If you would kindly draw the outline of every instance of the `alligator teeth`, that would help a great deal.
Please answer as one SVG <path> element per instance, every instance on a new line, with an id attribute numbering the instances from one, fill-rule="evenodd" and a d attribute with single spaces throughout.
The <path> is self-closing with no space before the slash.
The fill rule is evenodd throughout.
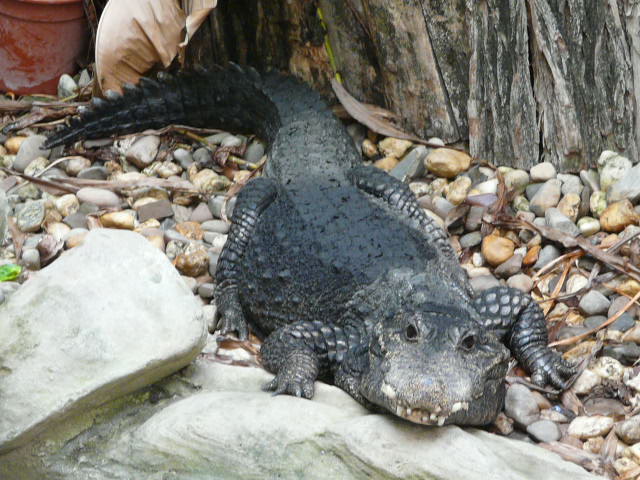
<path id="1" fill-rule="evenodd" d="M 412 410 L 411 408 L 407 408 L 406 413 L 407 416 L 411 416 L 412 414 Z"/>
<path id="2" fill-rule="evenodd" d="M 438 417 L 437 416 L 435 413 L 431 413 L 430 415 L 430 419 L 432 422 L 436 422 Z"/>
<path id="3" fill-rule="evenodd" d="M 386 383 L 383 383 L 381 390 L 381 391 L 387 398 L 391 400 L 395 400 L 396 396 L 396 393 L 392 386 Z"/>
<path id="4" fill-rule="evenodd" d="M 438 422 L 437 420 L 438 426 L 443 426 L 447 417 L 445 416 L 440 416 L 442 417 L 438 417 Z"/>
<path id="5" fill-rule="evenodd" d="M 451 409 L 451 413 L 454 413 L 460 410 L 465 409 L 463 410 L 468 410 L 469 405 L 468 402 L 457 402 L 455 403 L 454 403 Z"/>

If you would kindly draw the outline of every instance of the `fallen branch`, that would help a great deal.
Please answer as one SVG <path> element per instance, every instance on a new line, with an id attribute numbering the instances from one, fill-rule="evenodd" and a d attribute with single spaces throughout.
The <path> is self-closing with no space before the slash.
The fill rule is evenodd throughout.
<path id="1" fill-rule="evenodd" d="M 193 184 L 187 180 L 179 179 L 166 179 L 151 177 L 147 177 L 124 181 L 122 180 L 99 180 L 68 177 L 55 177 L 55 179 L 46 180 L 5 168 L 0 168 L 0 171 L 19 177 L 42 186 L 59 189 L 68 193 L 75 193 L 80 189 L 86 187 L 91 187 L 120 192 L 131 188 L 152 187 L 195 194 L 200 194 Z"/>
<path id="2" fill-rule="evenodd" d="M 584 333 L 558 341 L 552 343 L 548 346 L 569 345 L 576 342 L 581 340 L 595 333 L 600 330 L 605 328 L 614 322 L 634 304 L 640 297 L 640 290 L 627 302 L 624 307 L 615 314 L 600 325 Z"/>
<path id="3" fill-rule="evenodd" d="M 596 259 L 604 263 L 639 282 L 640 282 L 640 268 L 607 251 L 601 249 L 593 245 L 586 239 L 580 236 L 574 237 L 566 233 L 554 228 L 545 226 L 537 226 L 530 222 L 526 221 L 521 221 L 532 230 L 536 231 L 546 238 L 557 242 L 568 248 L 574 247 L 578 247 Z M 623 240 L 624 244 L 635 237 L 635 235 Z"/>

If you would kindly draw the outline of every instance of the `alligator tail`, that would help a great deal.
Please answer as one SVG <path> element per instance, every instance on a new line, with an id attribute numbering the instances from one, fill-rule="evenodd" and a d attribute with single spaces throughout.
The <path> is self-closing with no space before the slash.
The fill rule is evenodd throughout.
<path id="1" fill-rule="evenodd" d="M 159 73 L 157 79 L 141 78 L 137 85 L 126 84 L 123 88 L 123 94 L 108 91 L 104 99 L 94 98 L 89 107 L 71 120 L 69 124 L 51 135 L 44 146 L 48 148 L 83 139 L 102 138 L 112 135 L 118 135 L 137 132 L 152 128 L 160 128 L 170 124 L 178 124 L 199 127 L 218 128 L 235 131 L 249 131 L 258 135 L 269 143 L 273 141 L 280 127 L 281 123 L 277 107 L 262 90 L 261 79 L 255 71 L 234 66 L 230 68 L 174 74 Z"/>

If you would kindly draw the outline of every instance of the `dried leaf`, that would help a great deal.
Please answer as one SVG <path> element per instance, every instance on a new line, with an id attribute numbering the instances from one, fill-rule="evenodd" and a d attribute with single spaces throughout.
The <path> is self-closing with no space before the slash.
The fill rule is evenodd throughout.
<path id="1" fill-rule="evenodd" d="M 185 2 L 186 13 L 175 0 L 110 0 L 102 13 L 96 36 L 96 75 L 99 87 L 103 91 L 110 90 L 121 91 L 121 85 L 126 82 L 134 83 L 153 66 L 160 62 L 165 68 L 169 66 L 178 53 L 179 49 L 185 45 L 216 4 L 216 0 L 191 0 Z M 186 36 L 183 42 L 183 32 L 186 28 Z"/>
<path id="2" fill-rule="evenodd" d="M 186 35 L 184 41 L 180 43 L 180 47 L 185 47 L 213 8 L 215 8 L 217 4 L 217 0 L 183 0 L 183 10 L 187 13 L 186 24 Z"/>
<path id="3" fill-rule="evenodd" d="M 380 107 L 373 108 L 360 102 L 350 95 L 344 87 L 336 79 L 332 79 L 331 83 L 334 91 L 338 99 L 350 115 L 355 119 L 366 126 L 371 130 L 380 134 L 397 138 L 409 140 L 419 143 L 428 144 L 428 142 L 401 130 L 392 124 L 380 115 Z"/>
<path id="4" fill-rule="evenodd" d="M 28 127 L 45 119 L 59 119 L 70 115 L 74 115 L 77 111 L 77 107 L 69 107 L 62 109 L 54 109 L 34 106 L 31 110 L 31 112 L 10 123 L 3 127 L 2 132 L 5 134 Z"/>

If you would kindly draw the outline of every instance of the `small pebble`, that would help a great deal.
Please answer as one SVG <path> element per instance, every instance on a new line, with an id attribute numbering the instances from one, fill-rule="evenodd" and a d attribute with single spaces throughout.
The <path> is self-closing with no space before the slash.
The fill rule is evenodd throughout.
<path id="1" fill-rule="evenodd" d="M 46 210 L 44 201 L 40 200 L 28 201 L 18 212 L 17 217 L 17 224 L 20 231 L 27 233 L 39 231 L 41 225 L 45 218 Z"/>
<path id="2" fill-rule="evenodd" d="M 479 245 L 482 241 L 482 235 L 480 231 L 475 231 L 466 234 L 460 237 L 459 241 L 462 248 L 470 248 Z"/>
<path id="3" fill-rule="evenodd" d="M 536 214 L 536 216 L 540 217 L 544 216 L 546 209 L 556 207 L 560 201 L 561 189 L 561 182 L 556 179 L 552 179 L 545 182 L 542 186 L 531 199 L 530 204 L 530 210 Z"/>
<path id="4" fill-rule="evenodd" d="M 225 234 L 229 232 L 230 224 L 224 221 L 220 220 L 210 220 L 202 223 L 201 226 L 202 229 L 209 232 L 213 232 Z"/>
<path id="5" fill-rule="evenodd" d="M 394 168 L 390 171 L 390 175 L 404 182 L 410 181 L 415 178 L 424 176 L 424 159 L 428 152 L 427 148 L 422 145 L 419 145 L 409 151 Z"/>
<path id="6" fill-rule="evenodd" d="M 438 148 L 430 152 L 425 159 L 425 167 L 431 172 L 438 176 L 446 178 L 453 178 L 468 169 L 471 163 L 471 157 L 466 153 L 451 149 L 445 148 Z"/>
<path id="7" fill-rule="evenodd" d="M 526 293 L 529 293 L 533 287 L 533 280 L 526 274 L 521 273 L 511 276 L 507 281 L 507 285 L 512 288 L 516 288 Z"/>
<path id="8" fill-rule="evenodd" d="M 495 235 L 489 235 L 482 240 L 482 253 L 487 262 L 493 266 L 496 266 L 504 262 L 512 256 L 515 248 L 514 242 L 506 238 Z"/>
<path id="9" fill-rule="evenodd" d="M 514 254 L 507 260 L 496 267 L 495 272 L 496 276 L 503 278 L 507 278 L 512 276 L 521 271 L 522 265 L 523 255 L 519 254 Z"/>
<path id="10" fill-rule="evenodd" d="M 581 201 L 581 197 L 577 194 L 573 193 L 569 193 L 563 196 L 558 204 L 557 209 L 569 219 L 572 223 L 576 221 L 578 217 Z"/>
<path id="11" fill-rule="evenodd" d="M 596 290 L 591 290 L 583 296 L 579 303 L 578 307 L 582 313 L 588 316 L 601 314 L 607 312 L 610 302 L 603 294 Z"/>
<path id="12" fill-rule="evenodd" d="M 234 147 L 240 147 L 243 145 L 244 141 L 240 136 L 230 135 L 226 137 L 220 142 L 220 146 L 223 147 L 233 148 Z"/>
<path id="13" fill-rule="evenodd" d="M 391 137 L 388 137 L 379 142 L 378 147 L 382 154 L 386 156 L 391 156 L 397 159 L 401 158 L 412 145 L 412 142 L 407 140 L 399 139 Z"/>
<path id="14" fill-rule="evenodd" d="M 372 159 L 379 155 L 379 152 L 377 146 L 371 140 L 367 139 L 365 139 L 362 144 L 362 152 L 367 158 Z"/>
<path id="15" fill-rule="evenodd" d="M 246 161 L 256 164 L 260 162 L 262 158 L 265 154 L 265 147 L 263 143 L 257 140 L 253 140 L 248 146 L 245 153 L 244 157 Z"/>
<path id="16" fill-rule="evenodd" d="M 584 326 L 588 328 L 589 329 L 597 328 L 598 327 L 607 320 L 607 317 L 602 315 L 594 315 L 586 318 L 585 318 L 584 322 Z"/>
<path id="17" fill-rule="evenodd" d="M 527 427 L 537 421 L 540 415 L 540 410 L 536 399 L 528 388 L 523 385 L 518 384 L 514 384 L 508 387 L 505 399 L 505 411 L 506 415 L 513 419 L 517 424 L 523 427 Z"/>
<path id="18" fill-rule="evenodd" d="M 22 136 L 14 136 L 7 139 L 4 144 L 8 154 L 13 155 L 17 154 L 22 143 L 28 137 Z"/>
<path id="19" fill-rule="evenodd" d="M 600 223 L 604 231 L 611 232 L 620 232 L 625 229 L 628 225 L 637 224 L 640 219 L 640 215 L 635 211 L 633 206 L 629 200 L 626 199 L 607 206 L 602 212 L 600 216 Z"/>
<path id="20" fill-rule="evenodd" d="M 224 191 L 231 185 L 231 181 L 223 175 L 219 175 L 210 169 L 202 169 L 192 178 L 192 182 L 199 192 L 205 195 L 212 195 Z"/>
<path id="21" fill-rule="evenodd" d="M 540 250 L 537 261 L 533 267 L 535 269 L 539 269 L 543 267 L 560 256 L 561 254 L 559 249 L 553 245 L 547 245 Z"/>
<path id="22" fill-rule="evenodd" d="M 201 227 L 199 223 L 190 221 L 187 221 L 179 223 L 175 226 L 176 231 L 178 232 L 188 239 L 193 240 L 202 240 L 204 236 L 204 232 Z"/>
<path id="23" fill-rule="evenodd" d="M 615 152 L 609 151 L 603 151 L 597 161 L 600 179 L 600 187 L 603 191 L 607 191 L 612 184 L 625 177 L 632 166 L 631 161 L 627 158 L 620 155 Z"/>
<path id="24" fill-rule="evenodd" d="M 176 256 L 174 263 L 179 272 L 190 277 L 197 277 L 207 272 L 209 265 L 209 254 L 203 246 L 191 244 L 187 248 L 185 252 Z"/>
<path id="25" fill-rule="evenodd" d="M 155 135 L 143 135 L 145 136 L 138 137 L 131 145 L 126 152 L 125 156 L 127 160 L 139 168 L 143 169 L 150 165 L 154 160 L 157 154 L 160 143 L 160 138 Z"/>
<path id="26" fill-rule="evenodd" d="M 611 417 L 597 415 L 589 417 L 585 416 L 577 416 L 569 425 L 568 434 L 583 440 L 593 437 L 604 436 L 610 431 L 615 421 Z"/>
<path id="27" fill-rule="evenodd" d="M 79 156 L 72 156 L 67 159 L 64 163 L 64 169 L 67 174 L 71 176 L 76 176 L 84 169 L 91 167 L 91 161 L 85 157 Z"/>
<path id="28" fill-rule="evenodd" d="M 201 223 L 208 221 L 213 220 L 213 217 L 206 203 L 202 202 L 192 211 L 188 221 L 191 221 Z"/>
<path id="29" fill-rule="evenodd" d="M 561 435 L 560 429 L 558 427 L 553 421 L 543 419 L 535 422 L 527 426 L 526 431 L 536 440 L 540 442 L 545 442 L 547 443 L 556 441 L 560 439 Z"/>
<path id="30" fill-rule="evenodd" d="M 498 286 L 500 286 L 500 282 L 492 275 L 484 275 L 469 279 L 470 283 L 473 289 L 476 293 Z"/>
<path id="31" fill-rule="evenodd" d="M 587 277 L 580 274 L 574 274 L 569 277 L 565 286 L 565 291 L 569 294 L 574 293 L 578 291 L 587 286 L 589 282 Z"/>
<path id="32" fill-rule="evenodd" d="M 580 196 L 584 187 L 579 176 L 568 174 L 558 174 L 556 178 L 562 181 L 562 186 L 561 190 L 562 194 L 566 196 L 571 193 Z"/>
<path id="33" fill-rule="evenodd" d="M 530 168 L 530 176 L 532 182 L 545 182 L 556 177 L 556 170 L 553 164 L 549 162 L 542 162 Z"/>
<path id="34" fill-rule="evenodd" d="M 611 344 L 605 345 L 602 351 L 602 354 L 618 361 L 624 365 L 630 365 L 635 363 L 640 356 L 640 347 L 636 343 L 626 342 L 621 344 Z"/>
<path id="35" fill-rule="evenodd" d="M 374 166 L 384 171 L 389 172 L 393 169 L 398 165 L 399 161 L 396 157 L 390 156 L 386 156 L 374 162 Z"/>
<path id="36" fill-rule="evenodd" d="M 607 191 L 607 201 L 611 203 L 627 199 L 636 204 L 640 198 L 640 165 L 638 164 L 629 170 L 625 176 L 611 185 L 610 186 Z"/>
<path id="37" fill-rule="evenodd" d="M 13 164 L 14 169 L 22 173 L 33 160 L 39 157 L 49 158 L 50 150 L 42 148 L 42 147 L 47 138 L 43 135 L 33 135 L 28 137 L 20 143 L 20 146 Z"/>
<path id="38" fill-rule="evenodd" d="M 117 194 L 111 191 L 103 189 L 90 187 L 83 187 L 75 194 L 81 203 L 90 203 L 104 208 L 111 207 L 116 207 L 120 206 L 120 199 Z"/>
<path id="39" fill-rule="evenodd" d="M 100 216 L 100 220 L 104 228 L 111 228 L 120 229 L 133 230 L 135 223 L 135 218 L 133 214 L 129 211 L 118 211 L 106 213 Z"/>
<path id="40" fill-rule="evenodd" d="M 34 249 L 25 249 L 22 254 L 22 259 L 24 266 L 30 270 L 38 270 L 41 268 L 40 259 L 40 254 L 37 249 L 33 248 Z"/>
<path id="41" fill-rule="evenodd" d="M 64 217 L 71 215 L 75 213 L 79 210 L 79 202 L 77 197 L 73 194 L 67 194 L 62 196 L 55 200 L 55 206 L 59 213 Z"/>
<path id="42" fill-rule="evenodd" d="M 77 228 L 87 228 L 88 224 L 87 223 L 87 215 L 81 212 L 77 212 L 64 218 L 63 222 L 67 225 L 72 229 Z"/>
<path id="43" fill-rule="evenodd" d="M 68 98 L 76 94 L 78 90 L 78 86 L 73 78 L 69 75 L 65 73 L 60 76 L 57 89 L 57 94 L 60 99 Z"/>
<path id="44" fill-rule="evenodd" d="M 613 358 L 605 356 L 602 356 L 594 361 L 590 366 L 589 369 L 605 380 L 608 380 L 617 382 L 621 381 L 624 373 L 624 367 L 619 361 Z"/>
<path id="45" fill-rule="evenodd" d="M 578 230 L 579 229 L 581 234 L 586 237 L 593 235 L 600 231 L 601 226 L 599 220 L 594 218 L 585 216 L 581 218 L 577 221 Z"/>
<path id="46" fill-rule="evenodd" d="M 544 213 L 547 226 L 554 228 L 573 236 L 579 236 L 580 231 L 570 218 L 561 212 L 559 208 L 547 208 Z"/>
<path id="47" fill-rule="evenodd" d="M 504 178 L 505 184 L 508 189 L 512 189 L 518 192 L 522 192 L 530 182 L 530 178 L 528 173 L 524 170 L 514 169 L 504 174 Z"/>
<path id="48" fill-rule="evenodd" d="M 198 295 L 205 299 L 211 299 L 214 297 L 215 287 L 213 283 L 202 283 L 198 288 Z"/>
<path id="49" fill-rule="evenodd" d="M 594 217 L 599 218 L 602 213 L 604 212 L 607 207 L 606 193 L 603 191 L 596 191 L 591 194 L 589 202 L 589 207 L 590 211 Z"/>

